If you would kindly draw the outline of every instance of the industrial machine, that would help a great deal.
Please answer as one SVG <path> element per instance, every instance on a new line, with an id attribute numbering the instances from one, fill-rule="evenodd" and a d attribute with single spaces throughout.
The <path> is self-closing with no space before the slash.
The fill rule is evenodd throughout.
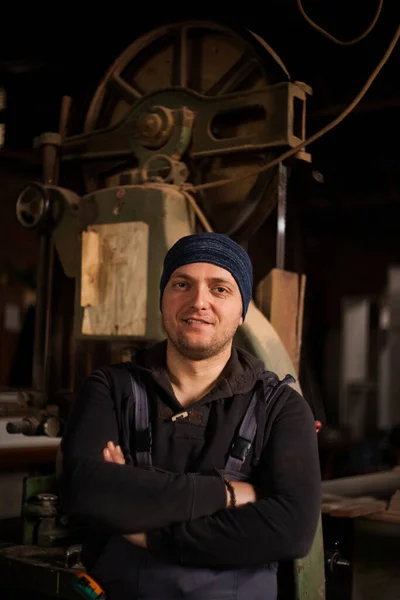
<path id="1" fill-rule="evenodd" d="M 82 124 L 74 115 L 69 97 L 63 100 L 59 132 L 44 133 L 35 143 L 42 156 L 42 180 L 30 183 L 21 192 L 15 209 L 22 227 L 37 229 L 40 245 L 32 390 L 24 397 L 26 416 L 9 422 L 7 433 L 60 438 L 75 386 L 100 363 L 127 359 L 135 349 L 163 339 L 158 302 L 158 285 L 165 253 L 177 239 L 194 231 L 211 229 L 228 234 L 246 248 L 269 215 L 276 215 L 276 268 L 284 274 L 285 260 L 286 191 L 291 162 L 277 160 L 284 151 L 296 148 L 291 161 L 311 161 L 304 149 L 307 98 L 311 91 L 304 83 L 292 81 L 286 68 L 269 44 L 250 31 L 237 32 L 207 21 L 175 22 L 138 38 L 117 58 L 98 87 Z M 71 583 L 74 574 L 83 568 L 79 563 L 79 531 L 73 531 L 58 506 L 56 478 L 27 479 L 23 497 L 24 544 L 0 550 L 0 576 L 30 590 L 56 598 L 77 598 Z M 283 376 L 287 373 L 297 374 L 298 365 L 266 315 L 253 300 L 245 323 L 237 334 L 237 343 L 265 361 L 266 367 Z M 319 600 L 325 596 L 325 568 L 321 525 L 309 556 L 290 565 L 293 585 L 286 598 Z"/>

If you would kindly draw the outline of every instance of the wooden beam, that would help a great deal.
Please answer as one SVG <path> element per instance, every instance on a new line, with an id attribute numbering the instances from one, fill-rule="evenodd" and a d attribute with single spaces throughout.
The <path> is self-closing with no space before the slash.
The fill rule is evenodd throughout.
<path id="1" fill-rule="evenodd" d="M 295 273 L 279 269 L 272 269 L 270 273 L 258 284 L 256 292 L 256 303 L 258 307 L 269 320 L 281 339 L 290 357 L 297 374 L 299 373 L 302 335 L 304 302 L 306 279 L 305 275 L 299 275 Z"/>

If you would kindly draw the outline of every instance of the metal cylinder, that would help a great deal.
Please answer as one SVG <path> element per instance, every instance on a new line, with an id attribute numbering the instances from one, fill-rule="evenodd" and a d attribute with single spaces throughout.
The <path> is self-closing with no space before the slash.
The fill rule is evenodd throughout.
<path id="1" fill-rule="evenodd" d="M 17 422 L 11 422 L 7 423 L 6 428 L 7 433 L 12 434 L 22 434 L 28 436 L 36 435 L 39 425 L 39 421 L 34 417 L 27 417 Z"/>
<path id="2" fill-rule="evenodd" d="M 347 497 L 370 496 L 381 498 L 389 498 L 396 490 L 400 489 L 400 471 L 384 471 L 375 473 L 359 475 L 323 481 L 322 486 L 323 494 L 329 494 Z"/>

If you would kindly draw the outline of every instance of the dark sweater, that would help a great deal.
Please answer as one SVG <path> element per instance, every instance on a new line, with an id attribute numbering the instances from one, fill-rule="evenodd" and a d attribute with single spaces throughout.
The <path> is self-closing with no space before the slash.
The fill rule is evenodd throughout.
<path id="1" fill-rule="evenodd" d="M 134 362 L 140 368 L 148 390 L 153 437 L 153 471 L 132 464 L 120 465 L 103 462 L 102 451 L 109 440 L 121 445 L 127 456 L 135 451 L 128 447 L 123 431 L 124 415 L 131 389 L 126 363 L 98 369 L 83 384 L 78 394 L 61 446 L 63 457 L 63 473 L 61 481 L 61 496 L 66 512 L 84 522 L 95 535 L 148 532 L 148 549 L 179 564 L 219 567 L 246 567 L 305 556 L 311 547 L 320 513 L 321 487 L 317 441 L 313 415 L 307 402 L 289 386 L 283 386 L 272 409 L 268 412 L 261 407 L 258 417 L 258 433 L 252 450 L 245 460 L 245 471 L 260 491 L 260 498 L 256 503 L 233 509 L 226 509 L 226 489 L 219 471 L 224 468 L 231 445 L 250 400 L 252 391 L 257 381 L 277 378 L 273 373 L 265 371 L 263 363 L 243 350 L 235 349 L 219 381 L 207 395 L 190 407 L 188 418 L 172 421 L 170 416 L 183 411 L 170 386 L 165 365 L 165 342 L 137 355 Z"/>

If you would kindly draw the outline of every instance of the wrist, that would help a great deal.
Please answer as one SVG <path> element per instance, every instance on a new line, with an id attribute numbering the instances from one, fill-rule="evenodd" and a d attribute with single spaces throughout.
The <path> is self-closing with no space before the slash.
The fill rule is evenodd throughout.
<path id="1" fill-rule="evenodd" d="M 227 485 L 226 484 L 225 479 L 224 482 L 226 494 L 226 508 L 231 508 L 231 494 Z"/>
<path id="2" fill-rule="evenodd" d="M 234 487 L 232 483 L 228 479 L 224 478 L 224 482 L 226 487 L 227 497 L 227 508 L 232 508 L 236 507 L 236 496 Z"/>

